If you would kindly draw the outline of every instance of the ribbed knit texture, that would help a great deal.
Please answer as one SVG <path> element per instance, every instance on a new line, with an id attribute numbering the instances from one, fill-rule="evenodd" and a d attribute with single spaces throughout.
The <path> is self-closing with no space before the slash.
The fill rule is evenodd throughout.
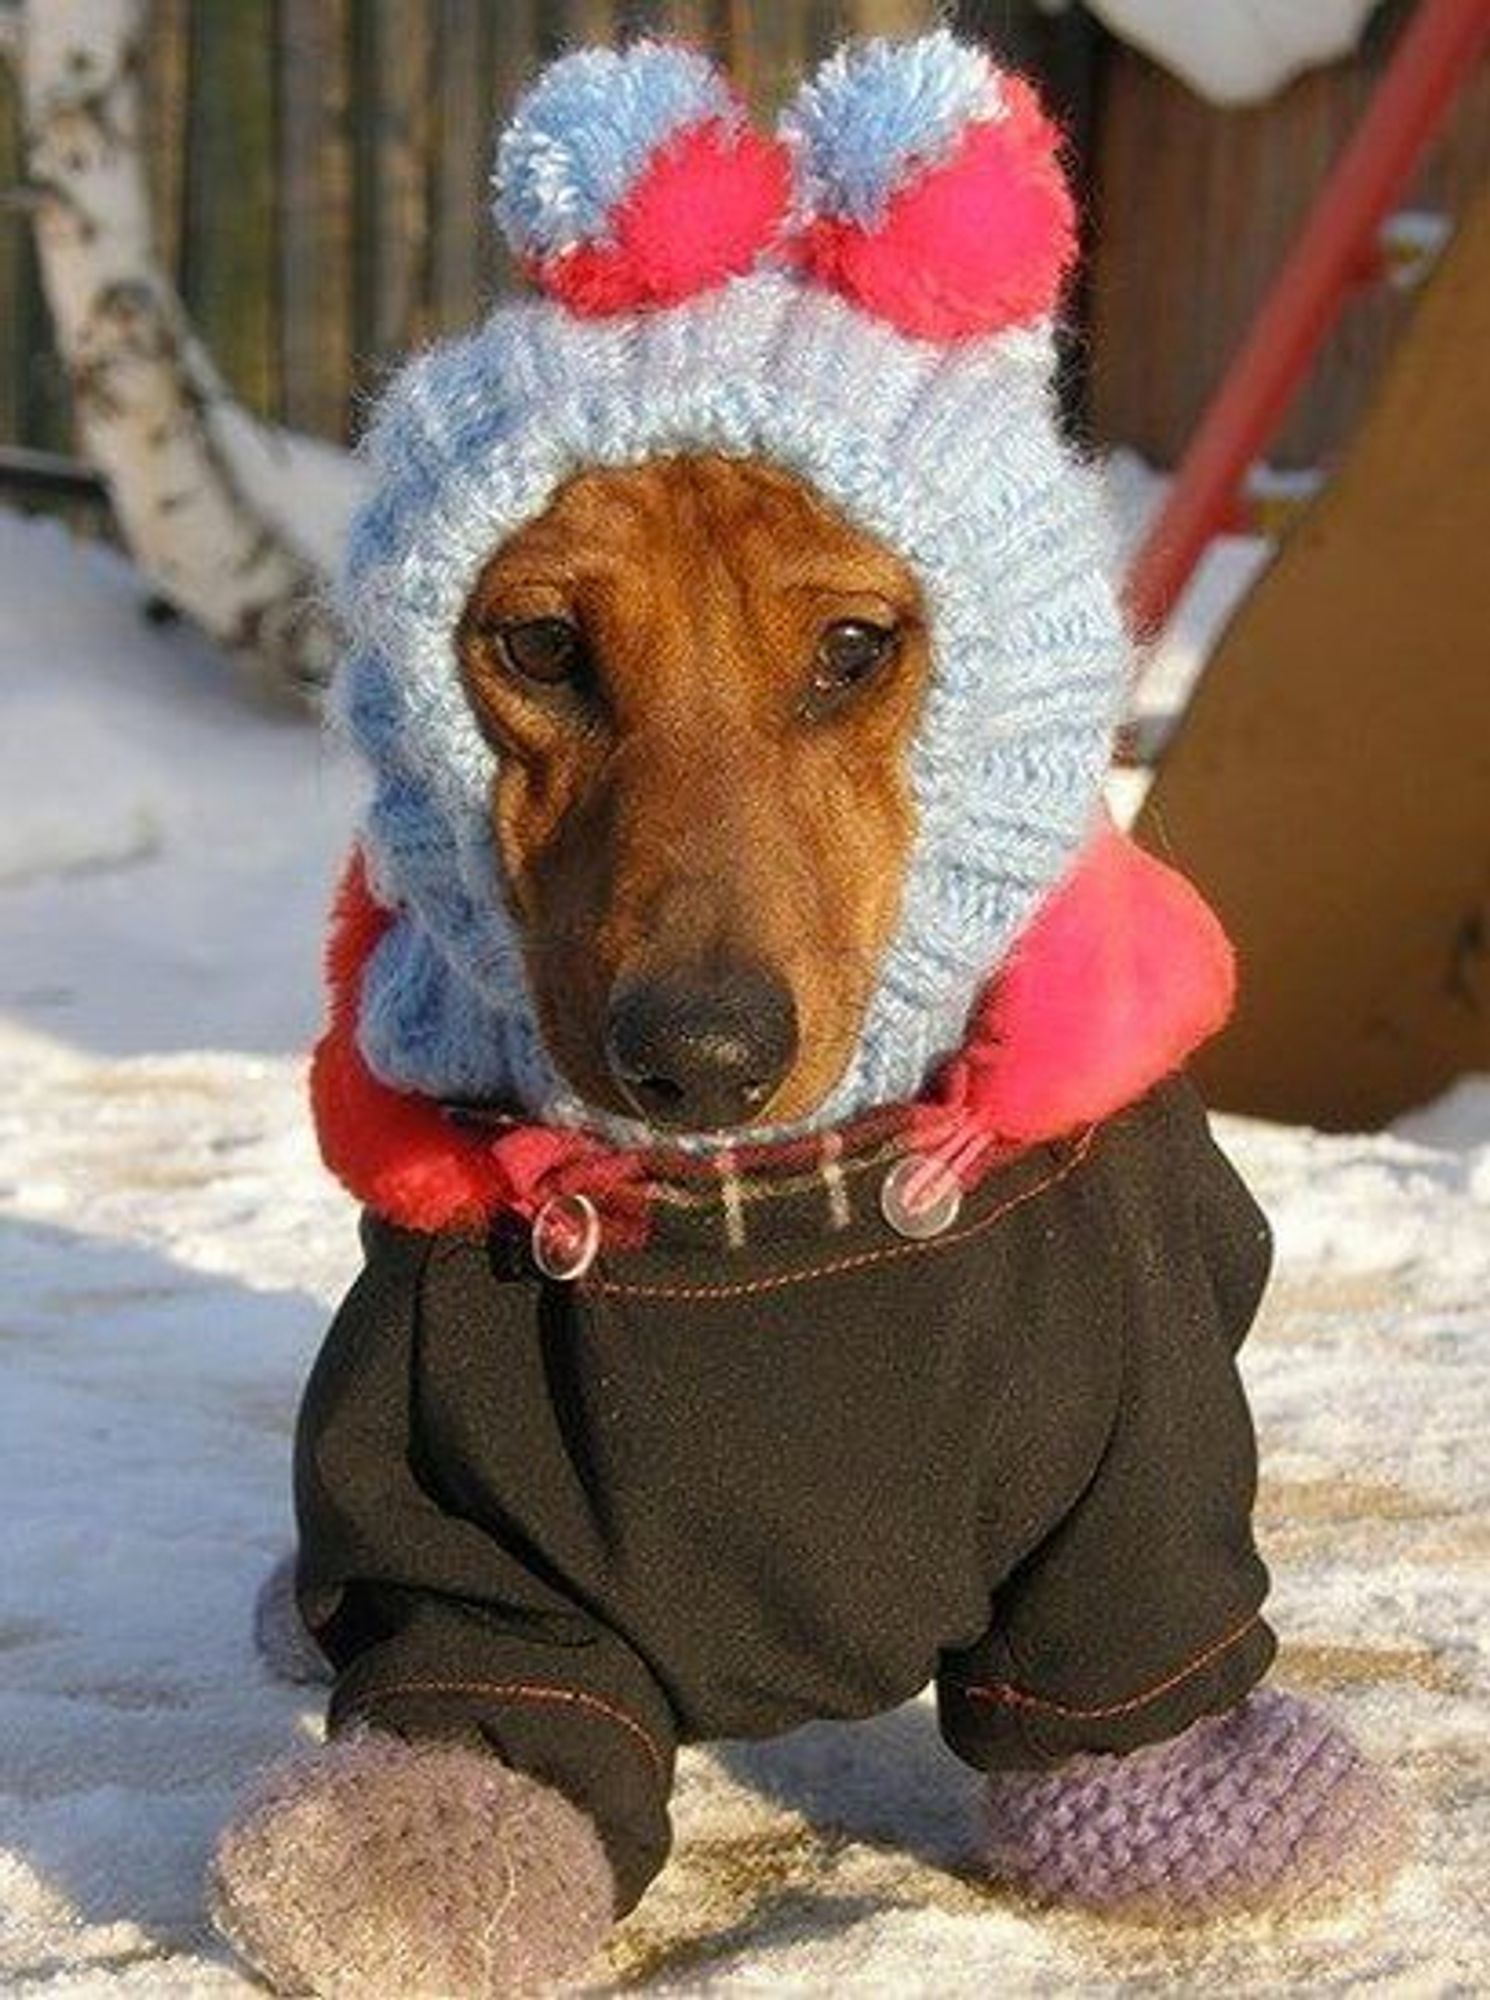
<path id="1" fill-rule="evenodd" d="M 1225 1716 L 1205 1718 L 1171 1741 L 1124 1755 L 1079 1757 L 1053 1771 L 998 1773 L 989 1784 L 987 1860 L 992 1874 L 1043 1902 L 1069 1904 L 1128 1918 L 1173 1922 L 1252 1912 L 1290 1913 L 1334 1902 L 1385 1880 L 1399 1861 L 1406 1834 L 1402 1810 L 1391 1787 L 1323 1712 L 1281 1691 L 1261 1688 Z"/>
<path id="2" fill-rule="evenodd" d="M 361 1031 L 365 1056 L 385 1081 L 441 1097 L 512 1097 L 533 1116 L 571 1122 L 582 1115 L 553 1071 L 538 1033 L 487 820 L 493 763 L 459 683 L 451 633 L 486 557 L 577 469 L 687 451 L 758 453 L 797 473 L 916 568 L 931 618 L 934 674 L 910 763 L 918 822 L 901 911 L 848 1071 L 813 1123 L 826 1123 L 914 1093 L 937 1058 L 959 1045 L 976 992 L 1090 832 L 1128 658 L 1093 475 L 1074 464 L 1055 433 L 1046 336 L 1020 332 L 943 348 L 904 337 L 782 274 L 759 273 L 662 314 L 586 322 L 542 302 L 501 310 L 477 333 L 416 360 L 390 392 L 368 446 L 378 490 L 354 530 L 343 600 L 354 643 L 340 683 L 339 710 L 375 777 L 365 834 L 376 889 L 401 912 L 368 971 Z"/>

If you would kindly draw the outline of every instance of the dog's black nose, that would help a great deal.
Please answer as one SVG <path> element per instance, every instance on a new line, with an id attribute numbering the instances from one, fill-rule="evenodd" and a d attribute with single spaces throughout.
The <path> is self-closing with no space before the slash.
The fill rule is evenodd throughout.
<path id="1" fill-rule="evenodd" d="M 612 1074 L 631 1103 L 648 1122 L 699 1130 L 747 1124 L 764 1109 L 797 1054 L 797 1020 L 791 993 L 784 983 L 760 966 L 739 965 L 668 973 L 623 981 L 612 996 L 607 1023 L 607 1055 Z"/>

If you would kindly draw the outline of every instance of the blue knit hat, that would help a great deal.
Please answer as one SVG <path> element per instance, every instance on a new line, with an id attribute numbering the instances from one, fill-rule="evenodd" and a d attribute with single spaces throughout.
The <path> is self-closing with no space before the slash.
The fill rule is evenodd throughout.
<path id="1" fill-rule="evenodd" d="M 498 307 L 478 330 L 415 358 L 386 393 L 366 446 L 375 486 L 355 525 L 340 600 L 352 638 L 336 705 L 373 778 L 362 838 L 376 892 L 397 914 L 364 971 L 360 1047 L 385 1083 L 443 1099 L 510 1101 L 535 1118 L 625 1134 L 621 1122 L 585 1112 L 554 1068 L 540 1034 L 487 816 L 495 754 L 478 729 L 461 684 L 452 634 L 485 561 L 577 471 L 696 451 L 765 458 L 793 473 L 914 568 L 929 616 L 932 675 L 910 761 L 917 825 L 899 914 L 849 1066 L 811 1125 L 915 1094 L 937 1060 L 959 1045 L 977 994 L 1092 832 L 1129 659 L 1095 475 L 1074 461 L 1057 434 L 1049 314 L 1068 252 L 1071 215 L 1049 132 L 1027 88 L 942 31 L 914 42 L 854 44 L 827 62 L 786 113 L 778 141 L 753 134 L 724 82 L 698 53 L 656 43 L 572 55 L 549 68 L 522 102 L 498 149 L 497 216 L 546 297 Z M 711 203 L 705 231 L 667 228 L 689 200 Z"/>

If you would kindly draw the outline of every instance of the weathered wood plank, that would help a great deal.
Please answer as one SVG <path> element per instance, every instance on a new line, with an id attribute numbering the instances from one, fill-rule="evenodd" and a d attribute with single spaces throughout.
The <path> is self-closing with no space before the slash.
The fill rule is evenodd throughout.
<path id="1" fill-rule="evenodd" d="M 355 252 L 354 324 L 359 368 L 374 371 L 428 334 L 429 306 L 431 157 L 435 134 L 432 97 L 437 17 L 433 8 L 400 0 L 384 0 L 384 4 L 353 6 L 353 107 L 355 138 L 354 230 Z"/>
<path id="2" fill-rule="evenodd" d="M 1101 136 L 1095 163 L 1097 215 L 1091 282 L 1094 421 L 1099 436 L 1129 442 L 1159 463 L 1176 462 L 1385 64 L 1391 36 L 1377 35 L 1364 58 L 1305 75 L 1265 106 L 1218 110 L 1130 49 L 1114 48 L 1105 87 Z M 1412 303 L 1386 286 L 1374 286 L 1352 301 L 1268 454 L 1279 465 L 1313 465 L 1335 457 L 1357 422 L 1383 361 L 1405 329 Z M 1408 201 L 1458 214 L 1490 173 L 1490 75 L 1482 72 L 1461 97 Z"/>
<path id="3" fill-rule="evenodd" d="M 618 38 L 618 9 L 613 0 L 552 0 L 547 10 L 550 17 L 550 31 L 559 48 L 568 49 L 613 42 Z"/>
<path id="4" fill-rule="evenodd" d="M 932 0 L 849 0 L 844 10 L 847 26 L 853 33 L 866 36 L 902 36 L 920 33 L 930 26 L 941 11 Z"/>
<path id="5" fill-rule="evenodd" d="M 1337 475 L 1234 615 L 1159 770 L 1138 822 L 1139 837 L 1192 876 L 1219 914 L 1246 970 L 1233 1022 L 1197 1058 L 1199 1085 L 1218 1108 L 1331 1129 L 1370 1130 L 1490 1062 L 1490 791 L 1483 644 L 1490 613 L 1490 459 L 1484 450 L 1490 407 L 1490 185 L 1471 206 L 1384 371 Z"/>
<path id="6" fill-rule="evenodd" d="M 615 9 L 617 39 L 628 40 L 641 36 L 661 35 L 670 32 L 665 0 L 618 0 Z"/>
<path id="7" fill-rule="evenodd" d="M 274 238 L 274 11 L 272 0 L 216 0 L 192 8 L 190 83 L 182 270 L 187 305 L 223 374 L 239 396 L 256 413 L 271 415 L 278 406 L 277 277 Z"/>
<path id="8" fill-rule="evenodd" d="M 276 56 L 278 185 L 276 206 L 279 294 L 278 337 L 281 382 L 280 415 L 289 425 L 334 438 L 345 435 L 352 342 L 351 145 L 349 127 L 349 0 L 316 0 L 314 5 L 279 2 Z"/>
<path id="9" fill-rule="evenodd" d="M 441 0 L 438 9 L 435 86 L 440 113 L 432 163 L 432 198 L 429 321 L 435 330 L 446 331 L 468 323 L 481 288 L 484 237 L 489 233 L 489 179 L 492 132 L 491 82 L 485 70 L 485 40 L 481 0 Z"/>
<path id="10" fill-rule="evenodd" d="M 660 12 L 660 30 L 676 37 L 693 42 L 722 56 L 728 53 L 730 26 L 728 0 L 665 0 Z"/>
<path id="11" fill-rule="evenodd" d="M 812 12 L 806 6 L 757 8 L 736 4 L 731 10 L 729 64 L 758 116 L 773 117 L 796 86 L 804 69 L 810 65 L 817 47 Z"/>
<path id="12" fill-rule="evenodd" d="M 510 4 L 488 11 L 484 20 L 485 72 L 488 82 L 486 135 L 481 156 L 483 176 L 489 175 L 498 128 L 509 116 L 518 96 L 538 68 L 545 39 L 541 16 L 546 11 L 537 0 L 510 0 Z M 489 205 L 484 199 L 477 225 L 477 242 L 480 297 L 513 289 L 518 282 L 509 254 L 492 218 Z"/>
<path id="13" fill-rule="evenodd" d="M 143 50 L 146 151 L 155 235 L 163 267 L 180 282 L 185 192 L 185 149 L 191 32 L 191 0 L 152 0 L 149 29 Z"/>

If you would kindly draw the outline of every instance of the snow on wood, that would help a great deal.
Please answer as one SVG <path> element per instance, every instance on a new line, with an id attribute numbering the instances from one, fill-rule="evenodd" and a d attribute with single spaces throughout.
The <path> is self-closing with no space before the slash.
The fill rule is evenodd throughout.
<path id="1" fill-rule="evenodd" d="M 1201 6 L 1194 0 L 1087 0 L 1092 12 L 1114 31 L 1183 79 L 1196 92 L 1221 106 L 1264 102 L 1301 71 L 1340 59 L 1354 48 L 1378 0 L 1208 0 Z"/>

